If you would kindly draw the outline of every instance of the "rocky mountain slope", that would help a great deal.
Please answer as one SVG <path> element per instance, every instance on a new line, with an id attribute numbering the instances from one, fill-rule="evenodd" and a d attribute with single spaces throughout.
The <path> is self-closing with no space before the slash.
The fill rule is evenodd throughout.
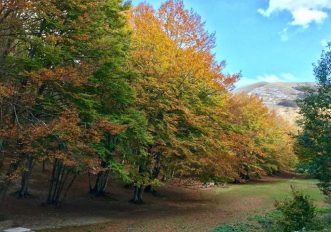
<path id="1" fill-rule="evenodd" d="M 281 82 L 272 83 L 264 82 L 260 82 L 236 90 L 237 93 L 244 93 L 260 97 L 269 109 L 276 111 L 276 112 L 291 124 L 294 125 L 298 117 L 298 107 L 296 103 L 296 100 L 303 97 L 305 89 L 312 88 L 316 85 L 314 83 L 306 82 L 289 83 Z"/>

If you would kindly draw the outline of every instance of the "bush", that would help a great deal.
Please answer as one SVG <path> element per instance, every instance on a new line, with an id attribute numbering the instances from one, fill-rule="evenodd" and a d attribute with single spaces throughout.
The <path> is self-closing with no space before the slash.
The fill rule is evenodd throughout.
<path id="1" fill-rule="evenodd" d="M 221 225 L 212 232 L 308 232 L 327 231 L 331 231 L 331 208 L 322 208 L 316 209 L 311 201 L 309 196 L 305 195 L 291 186 L 292 190 L 292 197 L 283 201 L 274 203 L 277 208 L 268 213 L 263 215 L 257 215 L 248 218 L 246 222 L 241 222 Z"/>
<path id="2" fill-rule="evenodd" d="M 317 210 L 317 224 L 315 230 L 316 231 L 330 231 L 331 227 L 331 208 L 321 208 Z M 328 229 L 330 230 L 327 230 Z"/>
<path id="3" fill-rule="evenodd" d="M 277 210 L 274 210 L 264 215 L 257 215 L 252 219 L 255 221 L 261 226 L 260 231 L 267 232 L 280 232 L 281 230 L 281 229 L 278 223 L 277 223 L 282 216 L 282 214 L 281 212 Z"/>
<path id="4" fill-rule="evenodd" d="M 319 181 L 321 182 L 317 184 L 317 185 L 322 192 L 326 197 L 327 202 L 330 203 L 331 203 L 331 181 L 327 180 L 325 181 Z"/>
<path id="5" fill-rule="evenodd" d="M 316 210 L 316 219 L 315 217 L 311 220 L 310 224 L 303 228 L 299 230 L 294 230 L 293 227 L 289 227 L 284 226 L 282 222 L 286 221 L 285 214 L 281 211 L 276 209 L 266 214 L 262 215 L 257 215 L 248 218 L 247 222 L 241 222 L 226 224 L 221 225 L 213 230 L 213 232 L 282 232 L 286 231 L 297 232 L 319 232 L 331 231 L 331 208 L 320 208 Z M 292 226 L 294 224 L 292 220 Z"/>
<path id="6" fill-rule="evenodd" d="M 311 229 L 314 225 L 314 220 L 316 216 L 316 209 L 310 199 L 310 197 L 298 191 L 294 187 L 290 187 L 292 188 L 292 192 L 293 198 L 285 200 L 281 202 L 275 202 L 276 209 L 282 213 L 282 215 L 277 222 L 284 232 L 289 232 L 307 230 Z"/>
<path id="7" fill-rule="evenodd" d="M 254 225 L 243 223 L 234 223 L 232 224 L 225 224 L 220 226 L 213 230 L 215 231 L 212 232 L 251 232 L 258 231 L 259 228 Z"/>

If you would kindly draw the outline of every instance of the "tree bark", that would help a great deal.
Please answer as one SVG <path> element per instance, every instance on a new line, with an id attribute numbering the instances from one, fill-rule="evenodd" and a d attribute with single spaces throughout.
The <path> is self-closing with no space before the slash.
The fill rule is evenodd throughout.
<path id="1" fill-rule="evenodd" d="M 42 171 L 43 173 L 46 172 L 46 160 L 43 160 L 42 165 Z"/>
<path id="2" fill-rule="evenodd" d="M 2 170 L 4 163 L 4 156 L 5 158 L 3 148 L 4 140 L 2 139 L 0 139 L 0 171 Z"/>
<path id="3" fill-rule="evenodd" d="M 16 161 L 11 163 L 4 179 L 0 184 L 0 202 L 1 204 L 4 200 L 7 194 L 7 192 L 11 183 L 12 183 L 11 176 L 18 168 L 20 163 L 20 160 L 16 160 Z"/>
<path id="4" fill-rule="evenodd" d="M 101 163 L 101 167 L 105 169 L 104 171 L 100 171 L 97 175 L 94 186 L 92 188 L 90 183 L 90 193 L 96 197 L 103 196 L 106 194 L 106 190 L 110 174 L 110 170 L 106 168 L 108 168 L 108 164 L 106 161 L 102 160 Z"/>
<path id="5" fill-rule="evenodd" d="M 26 163 L 24 169 L 24 170 L 21 176 L 21 185 L 20 189 L 17 194 L 18 194 L 18 197 L 21 198 L 28 197 L 29 195 L 28 189 L 30 177 L 32 171 L 33 163 L 33 159 L 32 155 L 28 155 L 26 159 Z"/>
<path id="6" fill-rule="evenodd" d="M 75 174 L 73 175 L 71 168 L 65 166 L 61 160 L 55 160 L 53 166 L 52 176 L 51 177 L 49 191 L 47 199 L 47 204 L 58 206 L 65 198 L 74 181 L 75 180 L 77 175 Z M 67 185 L 68 179 L 72 176 L 71 181 Z"/>
<path id="7" fill-rule="evenodd" d="M 143 197 L 144 187 L 142 186 L 135 186 L 134 189 L 133 197 L 131 201 L 132 203 L 136 204 L 140 204 L 144 203 L 143 201 Z"/>
<path id="8" fill-rule="evenodd" d="M 106 190 L 109 178 L 110 172 L 111 171 L 107 170 L 98 173 L 97 176 L 94 187 L 92 189 L 90 186 L 90 193 L 97 197 L 102 196 L 103 196 L 106 194 Z"/>

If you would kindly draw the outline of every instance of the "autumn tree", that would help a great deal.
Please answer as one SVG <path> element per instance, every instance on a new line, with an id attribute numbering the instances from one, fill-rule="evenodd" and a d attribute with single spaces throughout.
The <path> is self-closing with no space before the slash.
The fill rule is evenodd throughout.
<path id="1" fill-rule="evenodd" d="M 19 128 L 22 134 L 29 135 L 30 130 L 29 126 L 23 126 L 19 115 L 24 114 L 24 118 L 29 115 L 26 110 L 22 110 L 21 105 L 29 106 L 34 101 L 33 92 L 25 90 L 25 86 L 29 86 L 22 74 L 25 70 L 25 66 L 27 59 L 28 53 L 26 49 L 26 38 L 28 33 L 25 29 L 25 25 L 33 25 L 30 12 L 31 6 L 30 2 L 26 1 L 1 1 L 0 6 L 0 72 L 1 80 L 0 84 L 1 112 L 1 151 L 3 156 L 1 160 L 3 162 L 9 158 L 10 167 L 6 170 L 4 165 L 2 165 L 3 176 L 1 189 L 3 193 L 8 189 L 8 185 L 12 179 L 19 175 L 19 169 L 27 167 L 28 170 L 32 165 L 31 156 L 24 154 L 24 145 L 19 136 Z M 15 145 L 14 150 L 9 146 L 10 142 L 6 137 L 11 137 Z M 24 171 L 23 177 L 28 177 L 28 171 Z"/>
<path id="2" fill-rule="evenodd" d="M 110 178 L 115 176 L 134 185 L 133 203 L 142 203 L 144 190 L 153 191 L 154 187 L 171 178 L 192 179 L 203 181 L 226 181 L 236 179 L 247 179 L 288 167 L 292 159 L 292 152 L 288 145 L 292 142 L 285 125 L 256 98 L 242 95 L 236 96 L 230 92 L 239 75 L 224 74 L 224 62 L 218 62 L 213 53 L 216 37 L 205 29 L 204 21 L 194 11 L 185 9 L 182 0 L 168 0 L 157 10 L 144 3 L 133 9 L 121 0 L 20 1 L 0 1 L 0 151 L 2 189 L 4 194 L 12 181 L 19 178 L 21 183 L 17 195 L 23 197 L 29 196 L 29 181 L 34 165 L 47 162 L 52 165 L 47 201 L 50 205 L 58 205 L 66 196 L 78 175 L 87 174 L 89 178 L 89 192 L 95 196 L 104 196 Z"/>
<path id="3" fill-rule="evenodd" d="M 120 113 L 133 99 L 133 93 L 127 82 L 130 76 L 124 66 L 126 52 L 129 42 L 128 32 L 125 28 L 125 17 L 123 13 L 127 7 L 119 0 L 99 1 L 79 1 L 9 1 L 2 2 L 2 17 L 8 21 L 20 34 L 3 32 L 2 36 L 7 40 L 12 42 L 8 48 L 2 48 L 3 54 L 2 63 L 4 68 L 1 85 L 2 109 L 1 136 L 5 141 L 5 153 L 12 156 L 15 170 L 21 170 L 22 176 L 22 186 L 18 196 L 27 196 L 28 177 L 32 167 L 31 160 L 50 160 L 53 164 L 53 171 L 51 175 L 48 204 L 58 204 L 68 176 L 75 175 L 82 170 L 81 166 L 90 164 L 86 158 L 100 158 L 100 163 L 106 162 L 108 167 L 110 160 L 103 161 L 103 151 L 108 148 L 103 137 L 120 133 L 125 127 L 111 123 L 111 114 L 115 115 Z M 14 20 L 6 15 L 13 14 Z M 35 128 L 44 128 L 39 130 Z"/>
<path id="4" fill-rule="evenodd" d="M 291 128 L 287 123 L 274 113 L 270 112 L 267 107 L 263 104 L 261 100 L 254 96 L 248 96 L 244 94 L 235 94 L 230 100 L 228 104 L 229 109 L 229 113 L 227 121 L 228 125 L 228 129 L 221 137 L 227 145 L 229 152 L 233 154 L 235 158 L 234 166 L 237 174 L 236 181 L 244 181 L 282 170 L 290 169 L 294 165 L 296 160 L 292 149 L 293 141 L 291 137 Z"/>
<path id="5" fill-rule="evenodd" d="M 143 3 L 133 10 L 132 17 L 133 37 L 132 41 L 131 64 L 140 77 L 136 84 L 138 104 L 138 109 L 146 113 L 148 124 L 148 129 L 153 137 L 153 144 L 149 147 L 147 156 L 137 168 L 138 172 L 149 173 L 148 177 L 151 182 L 160 178 L 166 179 L 172 176 L 198 176 L 202 169 L 203 157 L 216 149 L 219 144 L 211 139 L 210 134 L 216 133 L 216 128 L 212 133 L 211 123 L 215 126 L 213 113 L 221 111 L 221 106 L 228 89 L 237 78 L 237 75 L 229 76 L 222 73 L 223 63 L 217 63 L 211 49 L 215 46 L 214 35 L 207 32 L 204 28 L 204 24 L 196 13 L 185 9 L 182 1 L 167 1 L 157 10 Z M 149 184 L 147 180 L 144 185 Z"/>

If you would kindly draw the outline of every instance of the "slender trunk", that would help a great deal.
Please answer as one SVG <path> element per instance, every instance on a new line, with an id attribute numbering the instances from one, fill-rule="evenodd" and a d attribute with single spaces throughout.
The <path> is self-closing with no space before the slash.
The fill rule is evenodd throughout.
<path id="1" fill-rule="evenodd" d="M 4 164 L 4 159 L 5 157 L 3 149 L 4 140 L 2 139 L 0 139 L 0 170 L 1 172 Z"/>
<path id="2" fill-rule="evenodd" d="M 94 187 L 92 189 L 90 186 L 90 193 L 98 197 L 98 196 L 102 196 L 106 194 L 106 190 L 109 178 L 110 172 L 111 171 L 107 170 L 98 173 L 97 176 Z"/>
<path id="3" fill-rule="evenodd" d="M 143 197 L 144 187 L 142 186 L 135 186 L 134 189 L 133 197 L 131 201 L 133 203 L 138 204 L 142 204 L 143 202 Z"/>
<path id="4" fill-rule="evenodd" d="M 175 167 L 171 172 L 170 177 L 171 175 L 171 179 L 173 179 L 175 175 L 175 171 L 176 173 L 175 169 Z"/>
<path id="5" fill-rule="evenodd" d="M 42 165 L 42 171 L 43 173 L 46 172 L 46 160 L 43 160 Z"/>
<path id="6" fill-rule="evenodd" d="M 71 188 L 74 182 L 77 177 L 77 174 L 73 174 L 75 175 L 72 177 L 72 179 L 68 185 L 63 195 L 63 200 L 66 199 L 68 193 L 70 188 Z"/>
<path id="7" fill-rule="evenodd" d="M 10 185 L 11 185 L 12 181 L 12 176 L 17 170 L 19 166 L 20 162 L 20 160 L 16 161 L 11 163 L 7 172 L 4 179 L 1 181 L 0 186 L 0 202 L 1 204 L 4 200 L 6 196 Z"/>
<path id="8" fill-rule="evenodd" d="M 133 196 L 133 198 L 131 200 L 132 203 L 138 204 L 142 204 L 143 202 L 143 194 L 145 187 L 145 186 L 141 184 L 137 185 L 137 183 L 135 183 L 134 191 Z M 140 165 L 139 164 L 138 170 L 139 174 L 143 174 L 146 169 L 146 165 L 144 164 Z"/>
<path id="9" fill-rule="evenodd" d="M 77 175 L 75 173 L 68 184 L 67 182 L 70 177 L 73 174 L 71 169 L 63 164 L 63 161 L 59 160 L 55 160 L 53 166 L 52 176 L 50 181 L 50 185 L 47 200 L 47 204 L 54 205 L 59 205 L 65 198 L 74 181 L 75 180 Z"/>
<path id="10" fill-rule="evenodd" d="M 101 167 L 107 169 L 103 171 L 100 171 L 97 175 L 93 189 L 90 183 L 90 193 L 97 197 L 102 196 L 103 196 L 106 194 L 106 190 L 110 174 L 110 170 L 108 168 L 107 170 L 108 166 L 107 162 L 106 162 L 102 160 L 101 163 Z"/>
<path id="11" fill-rule="evenodd" d="M 26 159 L 26 165 L 23 172 L 21 176 L 21 186 L 17 194 L 18 194 L 18 197 L 21 198 L 28 197 L 29 195 L 28 189 L 30 176 L 32 171 L 33 163 L 33 157 L 32 155 L 28 155 Z"/>
<path id="12" fill-rule="evenodd" d="M 131 201 L 134 203 L 138 201 L 138 188 L 136 185 L 134 188 L 133 197 Z"/>
<path id="13" fill-rule="evenodd" d="M 138 203 L 143 203 L 143 199 L 144 187 L 142 186 L 138 188 Z"/>
<path id="14" fill-rule="evenodd" d="M 92 189 L 91 178 L 91 174 L 89 171 L 88 173 L 89 187 L 89 191 L 91 194 L 93 187 Z"/>

